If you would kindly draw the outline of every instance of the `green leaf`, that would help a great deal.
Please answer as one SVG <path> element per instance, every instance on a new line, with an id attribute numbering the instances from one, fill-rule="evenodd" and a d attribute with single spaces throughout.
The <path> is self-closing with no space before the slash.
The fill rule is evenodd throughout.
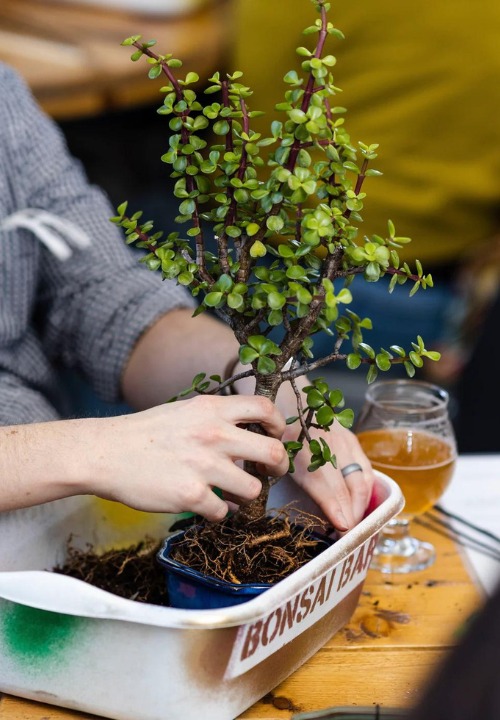
<path id="1" fill-rule="evenodd" d="M 335 415 L 333 410 L 329 406 L 325 405 L 319 409 L 316 413 L 316 422 L 323 427 L 328 427 L 333 423 Z"/>
<path id="2" fill-rule="evenodd" d="M 195 201 L 191 199 L 187 199 L 182 202 L 179 206 L 179 212 L 183 215 L 190 215 L 194 212 L 196 208 Z"/>
<path id="3" fill-rule="evenodd" d="M 259 357 L 257 364 L 257 369 L 260 374 L 267 375 L 272 373 L 276 371 L 276 364 L 268 355 L 263 357 Z"/>
<path id="4" fill-rule="evenodd" d="M 122 41 L 121 44 L 123 46 L 130 46 L 134 44 L 136 42 L 141 39 L 142 35 L 135 35 L 127 38 Z"/>
<path id="5" fill-rule="evenodd" d="M 162 69 L 160 65 L 153 65 L 155 66 L 151 67 L 148 73 L 148 77 L 151 79 L 155 79 L 159 77 L 162 71 Z"/>
<path id="6" fill-rule="evenodd" d="M 213 124 L 213 132 L 217 135 L 225 135 L 229 132 L 230 128 L 229 123 L 225 120 L 220 120 Z"/>
<path id="7" fill-rule="evenodd" d="M 391 368 L 391 364 L 390 357 L 385 353 L 378 353 L 375 359 L 377 367 L 382 371 L 387 371 Z"/>
<path id="8" fill-rule="evenodd" d="M 267 253 L 266 247 L 260 240 L 256 240 L 250 248 L 250 257 L 255 258 L 264 257 Z"/>
<path id="9" fill-rule="evenodd" d="M 327 393 L 329 389 L 329 385 L 325 382 L 324 378 L 316 378 L 313 382 L 313 386 L 323 394 Z"/>
<path id="10" fill-rule="evenodd" d="M 325 405 L 325 399 L 322 394 L 318 390 L 314 388 L 307 393 L 307 404 L 309 408 L 317 409 Z"/>
<path id="11" fill-rule="evenodd" d="M 401 357 L 405 357 L 406 354 L 405 349 L 398 345 L 390 345 L 390 350 Z"/>
<path id="12" fill-rule="evenodd" d="M 266 223 L 267 228 L 273 232 L 278 232 L 282 229 L 284 225 L 284 221 L 279 215 L 273 215 L 267 218 Z"/>
<path id="13" fill-rule="evenodd" d="M 227 299 L 227 303 L 230 308 L 234 309 L 238 309 L 244 306 L 244 299 L 241 294 L 235 293 L 228 293 Z"/>
<path id="14" fill-rule="evenodd" d="M 226 234 L 230 237 L 235 238 L 240 237 L 241 233 L 241 229 L 239 227 L 232 225 L 228 225 L 225 230 L 226 230 Z"/>
<path id="15" fill-rule="evenodd" d="M 193 282 L 194 278 L 194 277 L 193 273 L 189 272 L 182 272 L 184 273 L 180 273 L 177 279 L 179 283 L 180 284 L 184 286 L 188 286 Z"/>
<path id="16" fill-rule="evenodd" d="M 239 359 L 241 363 L 245 365 L 252 363 L 255 359 L 259 357 L 259 353 L 255 350 L 247 345 L 245 345 L 240 347 L 239 352 Z"/>
<path id="17" fill-rule="evenodd" d="M 296 280 L 307 280 L 307 273 L 305 269 L 297 265 L 287 268 L 286 274 L 289 279 Z"/>
<path id="18" fill-rule="evenodd" d="M 228 274 L 224 273 L 219 278 L 216 284 L 217 289 L 223 292 L 227 292 L 232 289 L 233 284 L 233 280 Z"/>
<path id="19" fill-rule="evenodd" d="M 422 354 L 429 359 L 433 361 L 439 361 L 441 357 L 441 353 L 437 351 L 426 351 L 422 353 Z"/>
<path id="20" fill-rule="evenodd" d="M 283 79 L 285 83 L 291 84 L 295 84 L 299 82 L 299 77 L 296 71 L 295 70 L 291 70 L 285 75 Z"/>
<path id="21" fill-rule="evenodd" d="M 374 382 L 377 378 L 378 374 L 378 370 L 375 364 L 371 365 L 370 365 L 366 378 L 368 384 L 370 384 Z"/>
<path id="22" fill-rule="evenodd" d="M 352 409 L 347 408 L 343 410 L 335 416 L 338 422 L 344 427 L 348 429 L 352 428 L 354 421 L 354 413 Z"/>
<path id="23" fill-rule="evenodd" d="M 198 373 L 194 378 L 192 382 L 192 388 L 195 388 L 201 381 L 205 379 L 206 375 L 206 373 Z"/>
<path id="24" fill-rule="evenodd" d="M 288 258 L 292 258 L 296 255 L 295 254 L 293 250 L 288 244 L 284 243 L 280 243 L 278 247 L 278 252 L 281 257 Z"/>
<path id="25" fill-rule="evenodd" d="M 253 335 L 248 338 L 249 345 L 260 353 L 261 350 L 266 342 L 268 342 L 264 335 Z"/>
<path id="26" fill-rule="evenodd" d="M 320 438 L 321 443 L 322 445 L 322 449 L 321 454 L 325 462 L 330 462 L 332 457 L 332 453 L 330 448 L 326 442 L 323 438 Z"/>
<path id="27" fill-rule="evenodd" d="M 250 237 L 255 235 L 260 229 L 259 225 L 255 223 L 249 223 L 246 227 L 246 235 Z"/>
<path id="28" fill-rule="evenodd" d="M 313 461 L 310 464 L 307 469 L 310 473 L 315 471 L 324 465 L 325 465 L 325 462 L 322 456 L 315 456 Z"/>
<path id="29" fill-rule="evenodd" d="M 297 109 L 293 109 L 288 112 L 288 115 L 293 122 L 297 124 L 302 124 L 307 122 L 308 118 L 306 114 L 303 110 Z"/>
<path id="30" fill-rule="evenodd" d="M 271 327 L 275 327 L 281 325 L 283 322 L 283 313 L 279 310 L 271 310 L 267 317 L 267 321 Z"/>
<path id="31" fill-rule="evenodd" d="M 410 378 L 414 377 L 416 371 L 414 366 L 411 362 L 407 361 L 404 362 L 404 367 L 407 374 Z"/>
<path id="32" fill-rule="evenodd" d="M 267 301 L 270 308 L 274 310 L 280 310 L 284 306 L 286 302 L 286 298 L 281 294 L 277 292 L 270 292 L 267 297 Z"/>
<path id="33" fill-rule="evenodd" d="M 375 352 L 372 347 L 367 344 L 362 342 L 363 343 L 359 343 L 359 349 L 363 351 L 370 359 L 375 359 Z"/>
<path id="34" fill-rule="evenodd" d="M 331 407 L 335 407 L 340 405 L 343 401 L 343 396 L 342 392 L 338 389 L 334 389 L 328 393 L 328 402 Z"/>
<path id="35" fill-rule="evenodd" d="M 282 350 L 275 342 L 268 338 L 266 338 L 260 347 L 259 351 L 261 355 L 282 355 Z"/>
<path id="36" fill-rule="evenodd" d="M 311 453 L 311 455 L 319 455 L 321 452 L 321 446 L 318 440 L 314 439 L 309 443 L 309 449 Z"/>
<path id="37" fill-rule="evenodd" d="M 208 307 L 216 307 L 221 301 L 223 297 L 223 292 L 211 292 L 206 295 L 204 302 Z"/>
<path id="38" fill-rule="evenodd" d="M 413 351 L 412 350 L 409 354 L 409 358 L 411 362 L 415 367 L 419 367 L 419 368 L 423 366 L 423 361 L 421 356 L 417 353 Z"/>
<path id="39" fill-rule="evenodd" d="M 353 370 L 357 369 L 360 366 L 361 362 L 361 358 L 358 354 L 354 353 L 350 353 L 347 357 L 346 360 L 346 364 L 348 368 L 348 369 Z"/>
<path id="40" fill-rule="evenodd" d="M 352 171 L 359 174 L 360 170 L 358 166 L 353 162 L 349 161 L 343 163 L 344 168 Z"/>

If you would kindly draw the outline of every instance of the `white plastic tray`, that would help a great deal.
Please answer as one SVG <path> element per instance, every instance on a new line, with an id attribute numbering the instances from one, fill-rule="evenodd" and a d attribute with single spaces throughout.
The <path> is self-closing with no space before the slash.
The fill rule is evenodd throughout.
<path id="1" fill-rule="evenodd" d="M 154 606 L 123 599 L 72 578 L 46 571 L 63 561 L 70 534 L 74 544 L 104 549 L 132 543 L 146 535 L 158 537 L 165 535 L 174 517 L 137 513 L 91 498 L 77 498 L 0 516 L 0 691 L 121 720 L 232 720 L 287 677 L 347 623 L 356 607 L 378 532 L 402 508 L 403 500 L 399 486 L 379 473 L 376 488 L 377 507 L 358 526 L 301 569 L 255 599 L 241 605 L 215 610 L 193 611 Z M 281 482 L 273 499 L 273 508 L 288 502 L 292 494 L 287 482 Z"/>

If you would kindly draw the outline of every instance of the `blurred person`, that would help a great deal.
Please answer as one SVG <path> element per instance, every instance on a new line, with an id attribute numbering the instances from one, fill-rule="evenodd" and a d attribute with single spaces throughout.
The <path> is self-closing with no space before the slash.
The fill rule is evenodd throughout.
<path id="1" fill-rule="evenodd" d="M 486 309 L 480 313 L 481 326 L 467 361 L 457 383 L 455 394 L 457 407 L 456 430 L 457 442 L 461 453 L 480 452 L 489 453 L 500 452 L 500 440 L 498 414 L 500 406 L 500 381 L 497 370 L 497 363 L 500 356 L 500 290 L 496 289 L 496 299 L 487 302 Z"/>
<path id="2" fill-rule="evenodd" d="M 329 39 L 328 49 L 339 61 L 332 71 L 341 90 L 335 102 L 347 109 L 347 125 L 353 142 L 379 143 L 379 158 L 371 164 L 384 175 L 366 180 L 363 189 L 367 194 L 363 214 L 365 234 L 386 234 L 388 218 L 393 221 L 399 234 L 413 238 L 413 242 L 398 252 L 413 268 L 416 257 L 433 276 L 436 286 L 409 298 L 410 283 L 396 287 L 393 296 L 388 295 L 385 280 L 377 283 L 354 282 L 352 310 L 373 319 L 374 329 L 365 333 L 365 341 L 377 348 L 396 343 L 406 347 L 421 333 L 427 345 L 442 350 L 455 341 L 457 317 L 468 314 L 456 280 L 471 255 L 483 254 L 497 231 L 500 193 L 500 127 L 497 120 L 500 109 L 500 59 L 496 30 L 500 24 L 500 4 L 492 0 L 483 0 L 480 9 L 466 0 L 447 0 L 410 7 L 396 0 L 381 0 L 375 4 L 336 2 L 330 20 L 345 34 L 346 40 Z M 315 14 L 310 2 L 294 0 L 292 12 L 290 1 L 238 0 L 234 68 L 244 71 L 243 81 L 253 89 L 252 109 L 266 110 L 266 116 L 253 121 L 257 131 L 268 133 L 279 84 L 286 72 L 300 63 L 294 48 L 310 44 L 301 31 L 314 23 Z M 447 385 L 459 374 L 466 359 L 456 356 L 457 344 L 445 372 L 436 378 Z M 436 364 L 431 369 L 438 372 L 444 365 Z"/>
<path id="3" fill-rule="evenodd" d="M 281 439 L 287 437 L 284 415 L 296 414 L 296 397 L 290 385 L 285 386 L 278 400 L 279 411 L 268 399 L 250 395 L 204 396 L 166 404 L 166 400 L 187 385 L 201 368 L 210 375 L 236 362 L 239 347 L 229 327 L 206 314 L 192 319 L 193 299 L 180 287 L 147 270 L 125 244 L 121 232 L 108 221 L 113 211 L 102 191 L 90 185 L 79 163 L 69 155 L 60 130 L 37 106 L 25 84 L 11 69 L 0 63 L 0 281 L 0 511 L 26 507 L 77 494 L 92 494 L 150 512 L 194 511 L 210 520 L 221 520 L 228 512 L 227 496 L 238 504 L 257 497 L 261 482 L 241 469 L 237 461 L 246 459 L 263 464 L 271 475 L 284 475 L 289 464 Z M 331 465 L 309 474 L 307 451 L 297 457 L 295 479 L 312 497 L 337 529 L 346 530 L 362 518 L 371 494 L 373 472 L 354 435 L 336 423 L 329 438 L 341 468 L 356 462 L 362 467 L 345 478 Z M 116 416 L 65 420 L 59 369 L 63 366 L 78 369 L 101 397 L 111 402 L 124 401 L 138 412 Z M 242 429 L 239 424 L 260 423 L 268 433 L 265 437 Z M 226 494 L 222 499 L 211 490 L 217 485 Z"/>
<path id="4" fill-rule="evenodd" d="M 471 621 L 458 645 L 454 647 L 440 667 L 434 672 L 428 687 L 424 691 L 422 698 L 408 716 L 408 720 L 497 720 L 500 716 L 500 685 L 498 681 L 498 670 L 500 663 L 500 584 L 494 593 Z"/>

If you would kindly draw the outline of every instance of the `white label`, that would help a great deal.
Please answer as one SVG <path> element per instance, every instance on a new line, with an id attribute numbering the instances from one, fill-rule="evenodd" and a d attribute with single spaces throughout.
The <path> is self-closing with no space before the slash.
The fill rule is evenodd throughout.
<path id="1" fill-rule="evenodd" d="M 377 540 L 377 536 L 373 536 L 342 561 L 285 603 L 274 609 L 265 617 L 257 621 L 239 627 L 225 675 L 225 679 L 237 677 L 261 662 L 314 624 L 343 600 L 365 578 Z"/>

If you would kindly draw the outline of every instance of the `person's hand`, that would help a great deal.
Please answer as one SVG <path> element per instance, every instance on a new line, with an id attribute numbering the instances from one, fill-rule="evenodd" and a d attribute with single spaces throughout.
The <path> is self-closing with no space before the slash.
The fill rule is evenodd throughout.
<path id="1" fill-rule="evenodd" d="M 294 460 L 295 470 L 292 476 L 295 481 L 314 501 L 321 509 L 327 518 L 338 531 L 343 532 L 353 527 L 363 518 L 371 497 L 375 477 L 370 463 L 354 433 L 345 428 L 336 420 L 328 431 L 310 428 L 310 438 L 323 437 L 336 457 L 337 468 L 329 462 L 314 472 L 309 472 L 310 453 L 307 441 Z M 275 402 L 285 417 L 291 417 L 297 415 L 297 399 L 290 383 L 285 381 L 280 388 Z M 301 427 L 297 422 L 286 427 L 283 440 L 296 440 L 300 433 Z M 238 392 L 253 392 L 254 380 L 251 378 L 240 381 L 237 386 Z M 299 391 L 310 383 L 306 375 L 296 379 L 296 385 Z M 344 478 L 341 471 L 353 464 L 359 464 L 363 470 L 347 473 Z M 240 365 L 235 368 L 235 372 L 240 372 L 246 368 Z"/>
<path id="2" fill-rule="evenodd" d="M 236 464 L 238 460 L 249 460 L 263 465 L 271 476 L 281 476 L 288 470 L 288 457 L 280 439 L 285 429 L 285 420 L 271 401 L 263 397 L 247 396 L 218 397 L 200 396 L 195 398 L 164 405 L 130 415 L 98 420 L 92 448 L 95 464 L 86 492 L 121 502 L 137 509 L 152 512 L 176 512 L 191 511 L 213 521 L 221 521 L 228 513 L 228 503 L 213 492 L 215 486 L 232 500 L 243 502 L 257 498 L 262 484 Z M 269 436 L 260 435 L 237 427 L 241 423 L 260 423 Z"/>
<path id="3" fill-rule="evenodd" d="M 363 517 L 370 501 L 375 478 L 371 464 L 361 447 L 356 435 L 335 420 L 329 431 L 310 428 L 309 432 L 312 439 L 324 438 L 336 459 L 336 469 L 330 462 L 313 472 L 308 471 L 311 456 L 308 442 L 304 440 L 304 446 L 294 459 L 295 471 L 292 476 L 295 481 L 314 501 L 321 509 L 327 518 L 338 531 L 343 532 L 355 526 Z M 286 417 L 296 416 L 297 412 L 297 399 L 290 383 L 284 383 L 280 388 L 277 399 L 277 405 Z M 296 440 L 301 430 L 300 424 L 296 422 L 286 428 L 283 440 Z M 301 390 L 310 383 L 306 375 L 296 379 L 296 387 Z M 361 466 L 361 470 L 351 472 L 353 463 Z M 347 471 L 344 478 L 342 470 Z M 304 394 L 304 406 L 307 401 Z"/>
<path id="4" fill-rule="evenodd" d="M 295 471 L 293 475 L 294 480 L 313 499 L 336 529 L 342 532 L 354 527 L 363 517 L 370 500 L 375 477 L 370 462 L 362 450 L 359 442 L 354 433 L 345 428 L 335 421 L 328 432 L 311 429 L 310 433 L 313 438 L 323 437 L 336 457 L 337 469 L 328 463 L 312 473 L 306 469 L 310 463 L 310 453 L 307 440 L 295 459 Z M 341 470 L 353 464 L 359 464 L 362 469 L 350 472 L 343 477 Z M 287 439 L 296 438 L 298 432 L 294 432 Z"/>
<path id="5" fill-rule="evenodd" d="M 293 477 L 295 481 L 314 501 L 318 505 L 335 528 L 342 532 L 355 526 L 363 517 L 370 499 L 375 478 L 370 462 L 362 450 L 356 435 L 335 421 L 328 432 L 318 430 L 311 428 L 310 433 L 313 438 L 323 437 L 337 459 L 337 468 L 329 462 L 313 472 L 307 470 L 310 460 L 309 444 L 305 441 L 304 446 L 295 459 L 295 470 Z M 361 466 L 361 470 L 355 470 L 343 476 L 341 471 L 354 463 Z"/>

